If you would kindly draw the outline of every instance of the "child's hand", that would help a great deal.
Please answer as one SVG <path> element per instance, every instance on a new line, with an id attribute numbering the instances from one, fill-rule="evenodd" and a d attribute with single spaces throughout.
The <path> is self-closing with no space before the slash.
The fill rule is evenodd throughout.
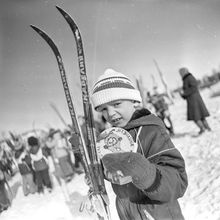
<path id="1" fill-rule="evenodd" d="M 113 181 L 116 177 L 124 176 L 126 177 L 130 176 L 132 179 L 133 184 L 140 189 L 146 189 L 150 187 L 153 183 L 155 179 L 156 175 L 156 167 L 148 161 L 145 157 L 138 153 L 128 152 L 124 152 L 122 153 L 118 153 L 106 154 L 102 159 L 103 164 L 104 168 L 104 173 L 112 177 Z M 114 175 L 121 171 L 120 175 Z M 111 175 L 108 174 L 109 172 Z"/>

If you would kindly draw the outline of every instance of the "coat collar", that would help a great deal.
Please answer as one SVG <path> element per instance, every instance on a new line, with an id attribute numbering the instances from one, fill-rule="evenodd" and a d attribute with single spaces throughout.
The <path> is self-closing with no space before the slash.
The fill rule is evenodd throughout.
<path id="1" fill-rule="evenodd" d="M 133 117 L 129 120 L 131 121 L 139 118 L 147 115 L 150 115 L 151 113 L 148 109 L 142 108 L 143 109 L 136 110 L 132 116 Z"/>
<path id="2" fill-rule="evenodd" d="M 139 109 L 141 110 L 136 110 L 133 115 L 131 119 L 128 123 L 124 128 L 124 129 L 129 130 L 135 128 L 137 128 L 141 126 L 149 125 L 153 125 L 164 126 L 162 121 L 148 110 L 146 109 Z"/>

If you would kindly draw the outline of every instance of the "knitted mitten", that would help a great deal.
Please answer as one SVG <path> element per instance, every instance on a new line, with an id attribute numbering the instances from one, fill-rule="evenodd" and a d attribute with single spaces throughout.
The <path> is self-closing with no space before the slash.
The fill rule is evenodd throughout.
<path id="1" fill-rule="evenodd" d="M 102 161 L 104 168 L 107 172 L 111 173 L 114 175 L 116 173 L 122 173 L 124 177 L 125 176 L 131 176 L 133 184 L 140 189 L 146 189 L 150 187 L 153 183 L 155 179 L 156 175 L 156 167 L 148 161 L 145 157 L 138 153 L 128 152 L 124 152 L 122 153 L 117 153 L 107 154 L 103 156 Z"/>

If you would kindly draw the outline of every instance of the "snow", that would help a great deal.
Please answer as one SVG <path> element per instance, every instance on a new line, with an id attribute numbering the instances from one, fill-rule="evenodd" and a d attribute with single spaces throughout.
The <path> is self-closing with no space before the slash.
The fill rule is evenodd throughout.
<path id="1" fill-rule="evenodd" d="M 186 104 L 184 100 L 180 99 L 176 99 L 175 104 L 170 107 L 171 114 L 174 124 L 176 136 L 172 138 L 175 145 L 181 152 L 185 159 L 189 181 L 189 185 L 185 194 L 179 201 L 186 220 L 192 220 L 196 219 L 205 220 L 216 220 L 220 219 L 220 159 L 220 144 L 219 140 L 220 134 L 220 96 L 212 98 L 210 98 L 210 90 L 206 90 L 201 93 L 210 112 L 211 116 L 207 118 L 212 130 L 211 132 L 206 132 L 197 137 L 198 129 L 193 122 L 186 121 Z M 64 189 L 56 181 L 54 177 L 52 177 L 54 184 L 54 190 L 50 193 L 46 191 L 44 195 L 35 194 L 25 197 L 22 191 L 20 174 L 17 174 L 9 183 L 13 193 L 13 197 L 12 206 L 1 214 L 0 220 L 38 220 L 42 219 L 53 220 L 86 220 L 97 219 L 95 215 L 87 212 L 88 211 L 79 212 L 80 203 L 85 200 L 88 188 L 84 180 L 84 174 L 80 175 L 76 174 L 72 181 L 67 184 L 67 188 L 72 202 L 67 202 L 67 197 Z M 119 220 L 114 204 L 115 195 L 112 191 L 110 184 L 106 182 L 110 200 L 110 208 L 112 215 L 112 220 Z"/>
<path id="2" fill-rule="evenodd" d="M 198 128 L 191 122 L 184 120 L 185 116 L 185 103 L 181 100 L 171 108 L 173 119 L 175 123 L 175 128 L 177 133 L 177 137 L 173 139 L 174 144 L 181 152 L 185 159 L 187 172 L 189 181 L 189 185 L 184 197 L 179 200 L 185 217 L 186 219 L 215 220 L 220 219 L 220 194 L 219 190 L 220 182 L 220 144 L 219 140 L 220 134 L 220 96 L 213 98 L 209 98 L 211 90 L 205 90 L 202 94 L 211 116 L 207 118 L 212 130 L 211 132 L 204 132 L 201 136 L 197 137 Z"/>
<path id="3" fill-rule="evenodd" d="M 78 211 L 81 205 L 81 202 L 86 201 L 88 189 L 84 179 L 84 174 L 79 175 L 75 173 L 73 180 L 65 185 L 61 187 L 58 183 L 53 175 L 51 175 L 52 180 L 54 185 L 54 189 L 51 193 L 47 191 L 43 194 L 30 194 L 24 197 L 21 184 L 21 178 L 20 174 L 16 174 L 16 176 L 9 182 L 13 195 L 12 206 L 8 210 L 1 213 L 1 220 L 37 220 L 41 219 L 54 220 L 87 220 L 98 219 L 94 213 L 89 213 L 86 209 L 82 212 Z M 110 207 L 113 219 L 117 220 L 118 218 L 116 211 L 114 207 L 114 202 L 115 196 L 111 190 L 110 184 L 106 181 L 106 187 L 109 193 L 109 197 L 111 201 Z M 11 193 L 9 193 L 11 198 Z"/>

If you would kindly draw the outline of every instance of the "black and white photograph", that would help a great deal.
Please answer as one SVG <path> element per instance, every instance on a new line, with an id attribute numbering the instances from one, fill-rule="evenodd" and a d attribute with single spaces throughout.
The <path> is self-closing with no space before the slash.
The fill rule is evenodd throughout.
<path id="1" fill-rule="evenodd" d="M 0 0 L 0 145 L 0 220 L 197 220 L 220 220 L 220 78 L 220 0 Z"/>

